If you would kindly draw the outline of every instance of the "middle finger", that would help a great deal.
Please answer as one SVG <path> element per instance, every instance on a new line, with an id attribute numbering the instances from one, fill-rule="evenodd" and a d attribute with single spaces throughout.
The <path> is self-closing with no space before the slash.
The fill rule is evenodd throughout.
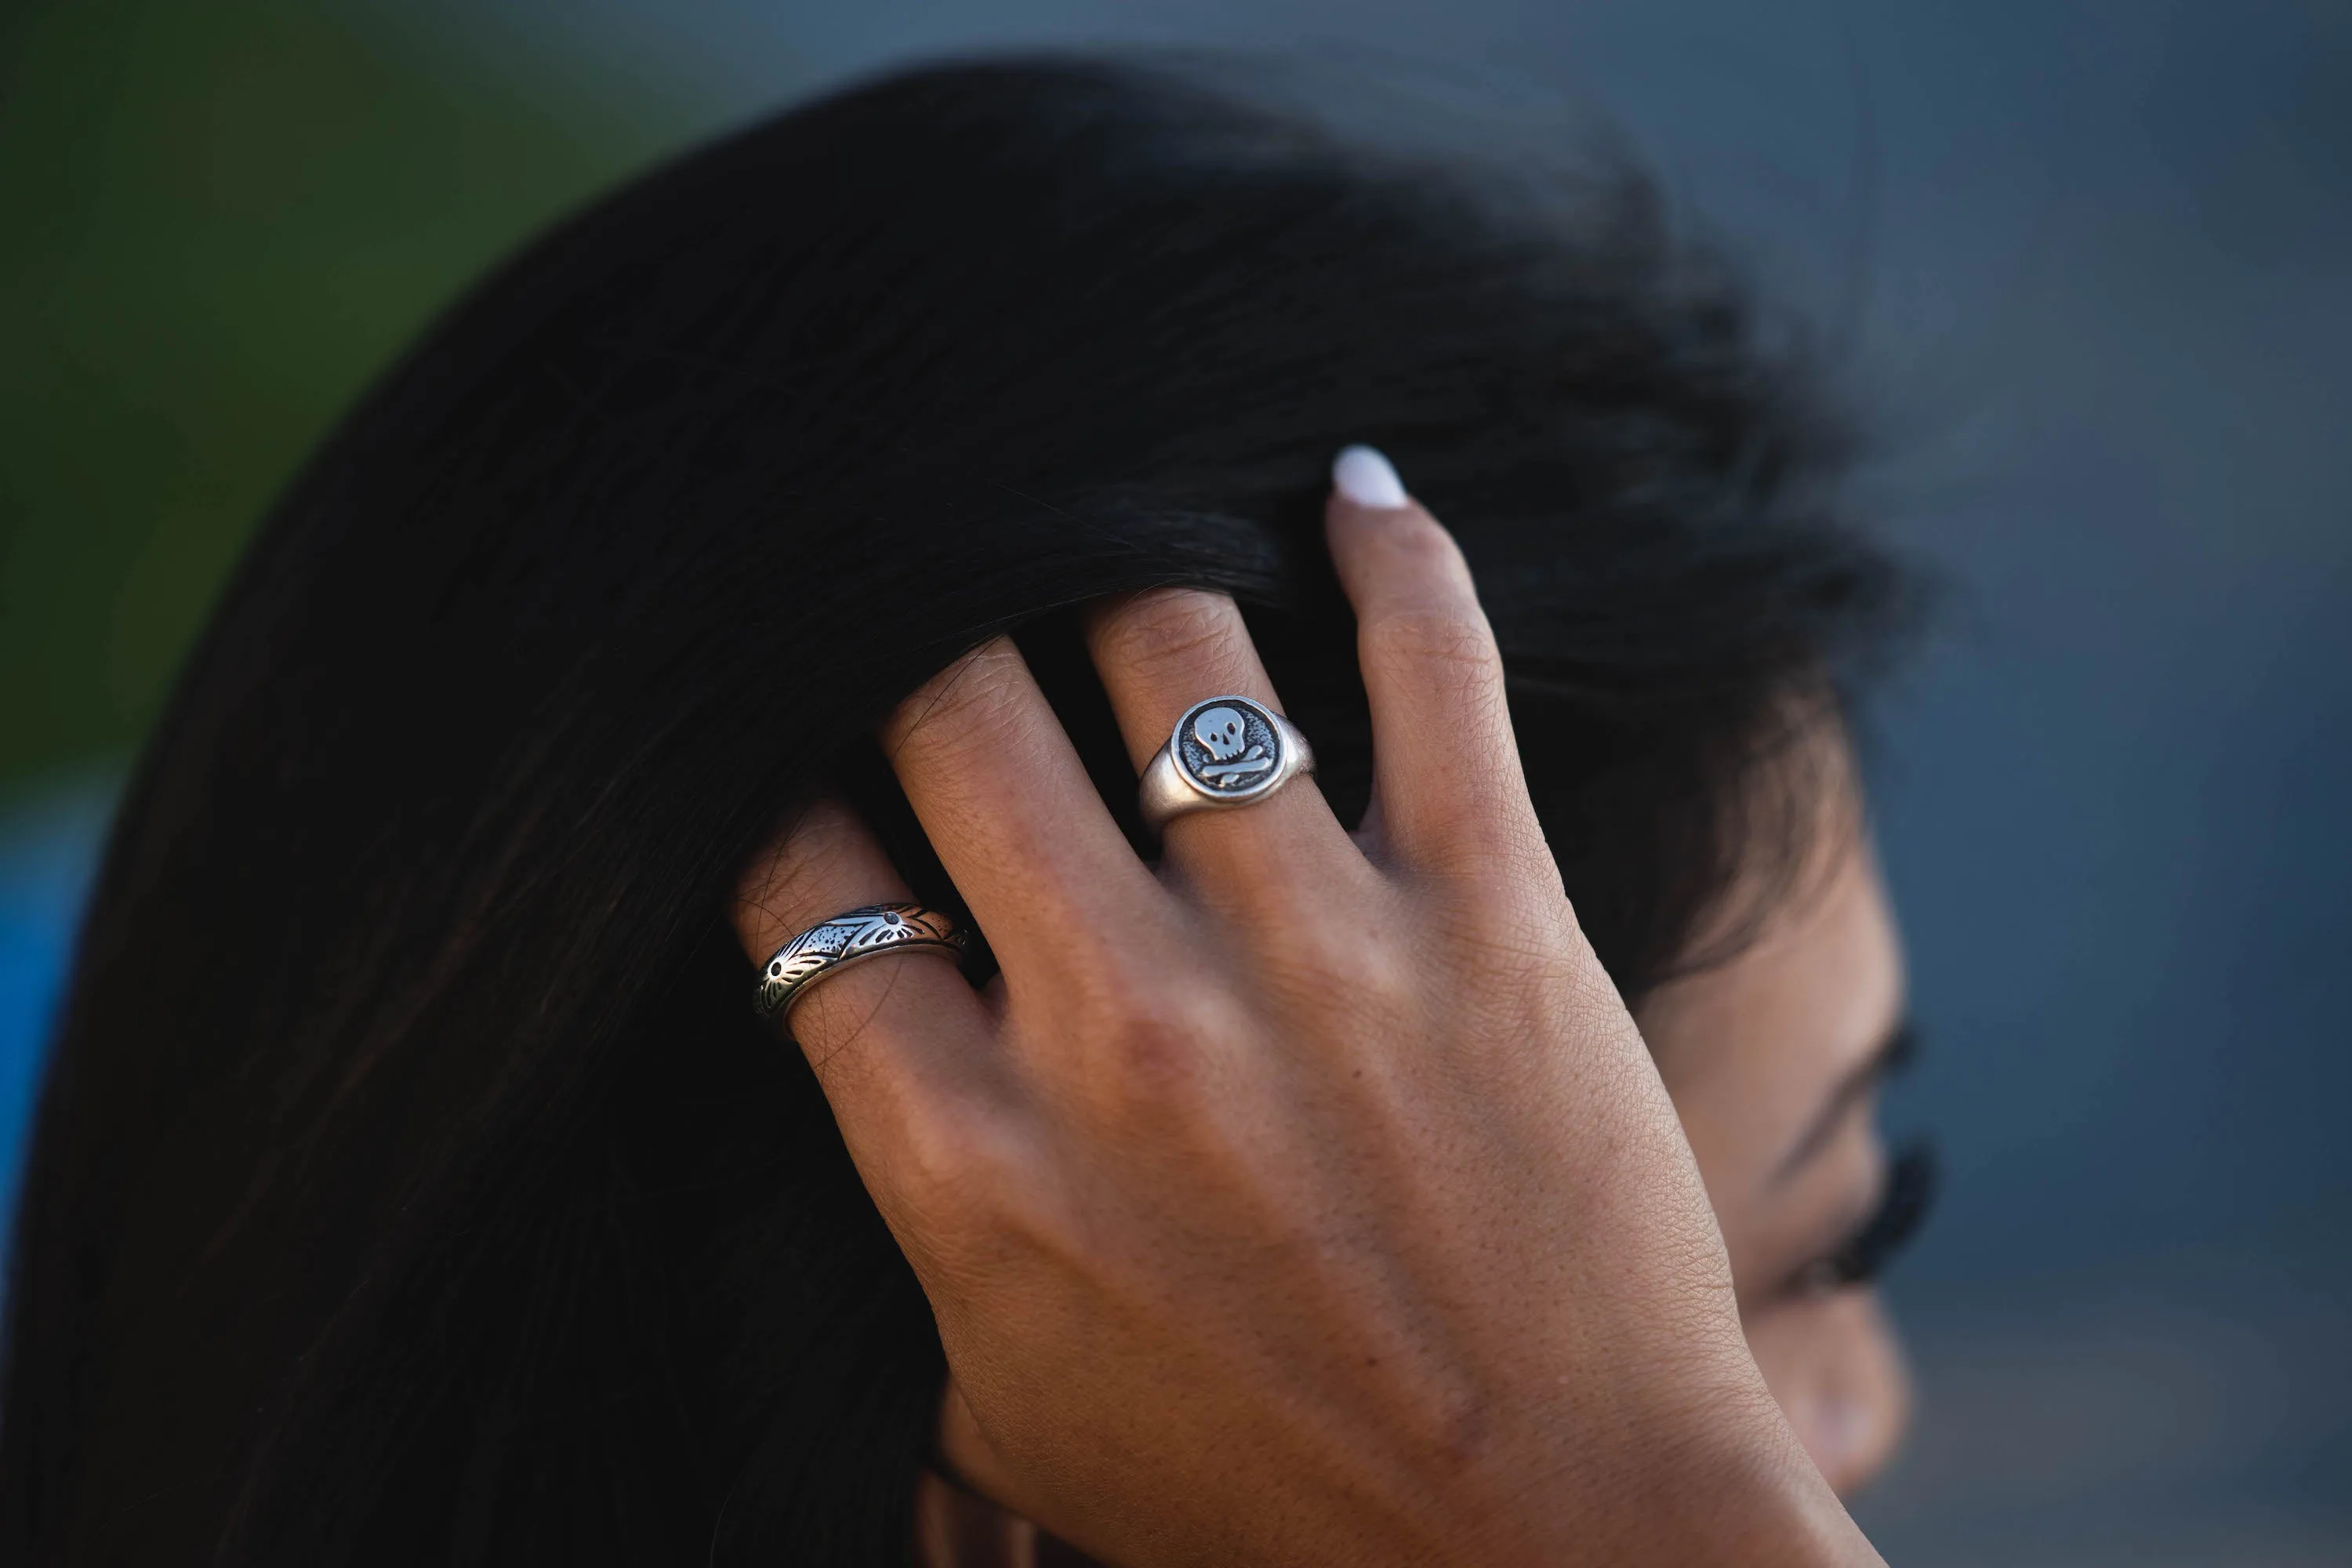
<path id="1" fill-rule="evenodd" d="M 1139 773 L 1169 744 L 1173 725 L 1194 704 L 1228 693 L 1246 697 L 1279 714 L 1281 707 L 1235 603 L 1225 595 L 1188 588 L 1150 590 L 1105 602 L 1089 616 L 1087 630 L 1090 651 Z M 1166 856 L 1186 878 L 1223 902 L 1258 903 L 1262 894 L 1278 892 L 1302 872 L 1368 866 L 1312 781 L 1302 775 L 1262 798 L 1228 809 L 1200 809 L 1179 814 L 1162 831 Z"/>
<path id="2" fill-rule="evenodd" d="M 909 802 L 950 877 L 971 910 L 1016 995 L 1025 974 L 1059 973 L 1092 962 L 1106 933 L 1151 929 L 1168 900 L 1133 850 L 1099 797 L 1068 737 L 1014 645 L 999 637 L 943 671 L 903 702 L 883 727 L 882 739 Z"/>

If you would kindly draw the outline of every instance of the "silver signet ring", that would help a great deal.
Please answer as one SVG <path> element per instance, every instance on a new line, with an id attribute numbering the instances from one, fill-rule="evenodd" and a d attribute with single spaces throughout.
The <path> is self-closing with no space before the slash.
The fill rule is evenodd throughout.
<path id="1" fill-rule="evenodd" d="M 786 1016 L 795 1002 L 820 980 L 863 961 L 895 952 L 937 951 L 957 958 L 966 944 L 966 935 L 948 915 L 915 903 L 888 903 L 856 908 L 807 929 L 777 950 L 763 969 L 754 995 L 754 1014 L 764 1022 Z"/>
<path id="2" fill-rule="evenodd" d="M 1239 807 L 1265 798 L 1297 775 L 1314 772 L 1314 754 L 1305 737 L 1288 721 L 1251 699 L 1228 695 L 1194 704 L 1176 723 L 1168 743 L 1149 763 L 1139 782 L 1139 811 L 1144 823 L 1156 832 L 1176 816 L 1190 811 Z"/>

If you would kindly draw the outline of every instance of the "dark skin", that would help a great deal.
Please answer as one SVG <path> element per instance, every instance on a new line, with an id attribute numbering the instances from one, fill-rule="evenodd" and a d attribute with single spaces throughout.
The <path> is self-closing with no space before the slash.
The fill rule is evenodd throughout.
<path id="1" fill-rule="evenodd" d="M 1820 856 L 1754 941 L 1727 962 L 1659 989 L 1636 1013 L 1694 1152 L 1726 1243 L 1750 1351 L 1789 1422 L 1826 1479 L 1843 1495 L 1860 1489 L 1891 1458 L 1908 1416 L 1909 1389 L 1895 1340 L 1874 1289 L 1822 1284 L 1812 1268 L 1873 1205 L 1887 1163 L 1872 1119 L 1877 1087 L 1901 1043 L 1905 977 L 1892 910 L 1870 847 L 1841 802 L 1824 821 Z M 1019 1516 L 932 1477 L 924 1483 L 925 1568 L 1085 1563 Z M 1826 733 L 1817 742 L 1841 752 L 1842 741 Z"/>
<path id="2" fill-rule="evenodd" d="M 1784 1408 L 1823 1397 L 1812 1351 L 1785 1359 L 1780 1399 L 1742 1315 L 1768 1345 L 1814 1346 L 1837 1325 L 1820 1302 L 1763 1299 L 1741 1278 L 1668 1080 L 1699 1083 L 1758 1051 L 1701 1042 L 1654 1055 L 1578 931 L 1520 775 L 1495 645 L 1458 550 L 1391 480 L 1333 498 L 1329 545 L 1356 611 L 1377 755 L 1373 808 L 1351 834 L 1305 779 L 1243 810 L 1178 816 L 1151 866 L 1129 848 L 1011 645 L 986 647 L 910 698 L 883 733 L 914 810 L 1003 963 L 999 980 L 977 994 L 948 965 L 910 953 L 818 985 L 793 1016 L 861 1173 L 931 1300 L 950 1367 L 942 1457 L 973 1492 L 1101 1561 L 1127 1564 L 1875 1563 Z M 1233 691 L 1280 708 L 1230 600 L 1171 590 L 1101 606 L 1089 627 L 1096 664 L 1139 769 L 1201 694 Z M 747 871 L 737 924 L 753 955 L 839 909 L 905 895 L 880 848 L 845 811 L 821 807 Z M 1724 1205 L 1760 1221 L 1740 1247 L 1768 1267 L 1876 1180 L 1865 1134 L 1836 1128 L 1771 1198 Z M 1694 979 L 1662 1002 L 1713 1026 L 1721 1010 Z M 1725 1181 L 1747 1181 L 1749 1144 L 1731 1139 Z"/>

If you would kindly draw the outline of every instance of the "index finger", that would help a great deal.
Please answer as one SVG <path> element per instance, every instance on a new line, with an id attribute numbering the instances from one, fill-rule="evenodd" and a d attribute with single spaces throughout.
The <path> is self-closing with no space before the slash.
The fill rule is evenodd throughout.
<path id="1" fill-rule="evenodd" d="M 854 1157 L 887 1216 L 892 1216 L 893 1175 L 933 1122 L 990 1100 L 1003 1088 L 990 1012 L 956 967 L 933 952 L 884 954 L 810 982 L 783 1021 L 814 1069 Z M 745 869 L 732 911 L 739 940 L 754 964 L 762 965 L 798 933 L 852 910 L 878 903 L 908 901 L 910 895 L 877 841 L 852 812 L 836 801 L 819 800 Z"/>

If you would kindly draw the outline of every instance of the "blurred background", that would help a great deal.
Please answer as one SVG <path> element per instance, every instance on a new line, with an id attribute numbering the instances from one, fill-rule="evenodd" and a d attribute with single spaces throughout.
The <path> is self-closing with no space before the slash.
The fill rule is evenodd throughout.
<path id="1" fill-rule="evenodd" d="M 12 1190 L 42 1045 L 114 788 L 249 527 L 338 411 L 455 289 L 556 212 L 697 138 L 846 76 L 939 51 L 1024 42 L 1245 48 L 1305 61 L 1367 112 L 1538 154 L 1612 124 L 1702 224 L 1744 248 L 1770 291 L 1812 316 L 1876 411 L 1886 442 L 1863 483 L 1885 526 L 1958 588 L 1943 637 L 1881 715 L 1878 803 L 1929 1050 L 1891 1115 L 1936 1131 L 1948 1157 L 1949 1201 L 1890 1287 L 1917 1359 L 1922 1416 L 1911 1451 L 1862 1513 L 1895 1563 L 2352 1563 L 2352 1169 L 2342 1123 L 2352 1080 L 2352 8 L 2330 0 L 86 0 L 16 3 L 0 24 L 0 1198 Z"/>

